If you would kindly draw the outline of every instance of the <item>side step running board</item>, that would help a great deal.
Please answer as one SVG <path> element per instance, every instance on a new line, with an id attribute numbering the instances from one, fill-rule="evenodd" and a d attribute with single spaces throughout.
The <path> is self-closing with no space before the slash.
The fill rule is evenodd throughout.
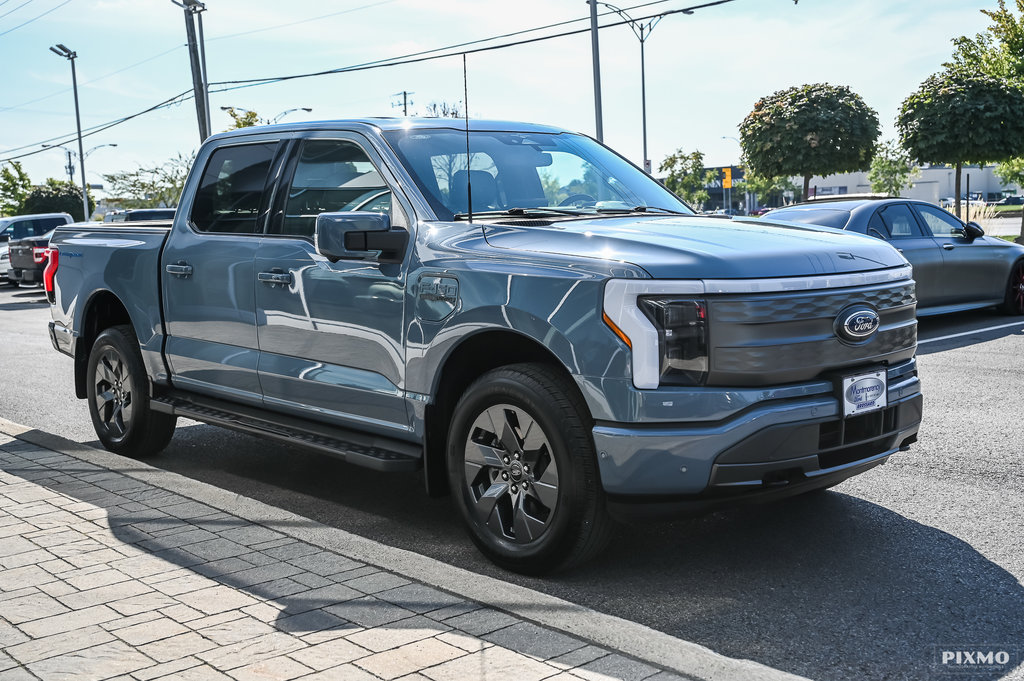
<path id="1" fill-rule="evenodd" d="M 385 472 L 413 471 L 419 469 L 422 462 L 421 447 L 415 444 L 325 425 L 268 411 L 206 397 L 175 391 L 151 398 L 151 406 L 154 410 L 298 446 L 310 448 L 336 456 L 350 463 Z"/>

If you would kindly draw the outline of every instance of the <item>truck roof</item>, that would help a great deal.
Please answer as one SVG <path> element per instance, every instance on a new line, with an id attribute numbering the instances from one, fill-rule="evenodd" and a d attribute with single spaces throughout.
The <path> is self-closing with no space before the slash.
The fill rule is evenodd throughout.
<path id="1" fill-rule="evenodd" d="M 214 135 L 210 139 L 217 139 L 263 133 L 268 131 L 297 132 L 317 130 L 372 128 L 382 131 L 420 129 L 450 129 L 463 131 L 467 122 L 461 118 L 371 117 L 367 118 L 311 121 L 254 126 L 232 130 Z M 571 131 L 551 126 L 520 122 L 469 118 L 469 131 L 509 131 L 529 133 L 563 133 Z"/>

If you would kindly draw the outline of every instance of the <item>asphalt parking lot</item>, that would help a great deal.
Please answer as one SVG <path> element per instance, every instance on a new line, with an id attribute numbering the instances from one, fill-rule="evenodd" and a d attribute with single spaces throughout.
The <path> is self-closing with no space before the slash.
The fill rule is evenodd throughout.
<path id="1" fill-rule="evenodd" d="M 940 651 L 962 647 L 1010 647 L 1019 662 L 1024 651 L 1024 473 L 1024 390 L 1024 322 L 984 311 L 923 320 L 920 325 L 920 371 L 925 393 L 925 417 L 919 442 L 887 463 L 824 494 L 682 520 L 623 528 L 601 559 L 574 572 L 541 580 L 503 573 L 481 558 L 468 541 L 448 500 L 426 498 L 418 475 L 381 475 L 295 448 L 262 443 L 250 437 L 183 421 L 168 449 L 148 463 L 346 530 L 641 623 L 723 653 L 816 679 L 933 679 L 946 677 L 936 665 Z M 71 360 L 53 351 L 44 331 L 50 314 L 39 289 L 0 289 L 0 417 L 80 442 L 96 443 L 85 404 L 73 397 Z M 1003 678 L 996 671 L 952 678 Z"/>

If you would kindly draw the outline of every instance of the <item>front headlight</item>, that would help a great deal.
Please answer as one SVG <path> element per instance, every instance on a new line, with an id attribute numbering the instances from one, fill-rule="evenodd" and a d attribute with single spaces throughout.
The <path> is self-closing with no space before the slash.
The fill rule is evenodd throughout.
<path id="1" fill-rule="evenodd" d="M 704 282 L 697 280 L 632 280 L 614 279 L 607 282 L 604 297 L 604 319 L 607 326 L 631 349 L 633 384 L 637 389 L 655 389 L 662 385 L 701 385 L 706 381 L 708 369 L 707 307 L 702 297 L 705 293 Z"/>
<path id="2" fill-rule="evenodd" d="M 651 296 L 638 298 L 638 305 L 658 331 L 660 363 L 660 384 L 675 385 L 702 385 L 706 379 L 708 366 L 707 341 L 707 309 L 704 301 Z"/>

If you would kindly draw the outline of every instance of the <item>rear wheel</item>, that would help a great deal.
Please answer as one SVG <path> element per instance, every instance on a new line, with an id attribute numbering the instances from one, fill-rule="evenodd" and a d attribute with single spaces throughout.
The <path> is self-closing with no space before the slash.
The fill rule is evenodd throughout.
<path id="1" fill-rule="evenodd" d="M 1024 314 L 1024 260 L 1020 260 L 1012 266 L 1008 279 L 1002 311 L 1007 314 L 1014 315 L 1020 315 Z"/>
<path id="2" fill-rule="evenodd" d="M 585 407 L 569 380 L 541 364 L 519 364 L 487 372 L 468 388 L 454 410 L 447 450 L 449 480 L 459 509 L 476 546 L 496 564 L 521 573 L 538 574 L 584 562 L 603 548 L 611 531 Z"/>
<path id="3" fill-rule="evenodd" d="M 96 340 L 91 351 L 87 368 L 87 389 L 90 412 L 96 433 L 105 448 L 115 453 L 140 458 L 158 453 L 169 443 L 175 429 L 176 418 L 170 415 L 153 411 L 149 401 L 147 376 L 136 339 L 129 325 L 110 327 L 102 332 Z"/>

